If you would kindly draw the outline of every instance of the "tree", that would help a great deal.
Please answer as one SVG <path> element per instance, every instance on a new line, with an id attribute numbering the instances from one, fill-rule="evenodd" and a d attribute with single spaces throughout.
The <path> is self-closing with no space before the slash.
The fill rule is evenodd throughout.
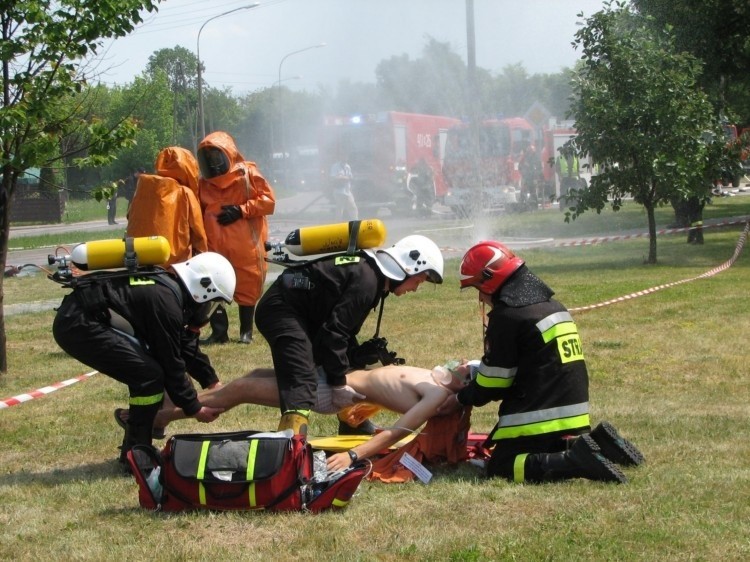
<path id="1" fill-rule="evenodd" d="M 673 32 L 677 49 L 691 53 L 704 62 L 704 71 L 699 80 L 701 86 L 711 99 L 718 114 L 730 116 L 734 109 L 743 109 L 738 118 L 744 123 L 750 123 L 750 114 L 746 109 L 750 103 L 750 45 L 748 31 L 750 27 L 750 4 L 745 0 L 682 0 L 678 2 L 671 0 L 633 0 L 633 6 L 643 14 L 650 16 L 656 30 L 669 25 Z"/>
<path id="2" fill-rule="evenodd" d="M 114 148 L 128 143 L 135 130 L 131 122 L 123 121 L 114 128 L 107 127 L 100 121 L 86 121 L 81 117 L 86 111 L 74 104 L 74 94 L 82 90 L 86 82 L 85 59 L 96 54 L 106 39 L 123 36 L 133 30 L 135 24 L 141 21 L 140 10 L 153 11 L 160 0 L 0 0 L 0 48 L 2 100 L 0 111 L 0 260 L 5 267 L 7 256 L 11 200 L 20 174 L 31 167 L 45 167 L 64 158 L 62 139 L 82 130 L 81 138 L 86 140 L 87 146 L 64 149 L 87 154 L 87 162 L 104 164 L 110 159 Z M 0 373 L 7 372 L 6 337 L 3 308 L 4 294 L 0 277 Z"/>
<path id="3" fill-rule="evenodd" d="M 146 73 L 151 79 L 155 79 L 158 73 L 162 72 L 166 74 L 173 97 L 173 125 L 172 144 L 196 149 L 198 141 L 197 112 L 198 105 L 197 72 L 198 58 L 192 51 L 180 46 L 157 50 L 149 58 Z"/>
<path id="4" fill-rule="evenodd" d="M 572 219 L 591 208 L 599 212 L 609 203 L 615 211 L 619 209 L 625 196 L 632 195 L 635 202 L 644 206 L 648 215 L 649 247 L 648 263 L 657 263 L 655 212 L 657 206 L 669 203 L 672 198 L 706 194 L 706 177 L 713 165 L 712 157 L 721 136 L 717 131 L 712 108 L 706 96 L 697 86 L 701 63 L 690 54 L 675 52 L 673 39 L 667 31 L 656 32 L 637 14 L 620 1 L 613 7 L 609 1 L 603 10 L 590 17 L 576 34 L 574 43 L 583 52 L 573 83 L 574 100 L 571 109 L 578 134 L 569 147 L 581 156 L 588 155 L 601 167 L 602 172 L 592 177 L 590 187 L 576 193 L 578 200 Z"/>

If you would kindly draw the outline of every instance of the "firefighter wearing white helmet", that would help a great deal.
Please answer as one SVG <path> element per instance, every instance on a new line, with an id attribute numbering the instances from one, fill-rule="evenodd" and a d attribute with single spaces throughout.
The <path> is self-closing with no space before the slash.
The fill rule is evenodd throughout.
<path id="1" fill-rule="evenodd" d="M 604 422 L 590 431 L 588 374 L 578 330 L 570 314 L 562 304 L 552 298 L 554 292 L 527 268 L 523 260 L 498 241 L 483 241 L 473 246 L 464 255 L 460 268 L 460 286 L 477 288 L 481 304 L 491 307 L 484 337 L 484 353 L 475 378 L 456 394 L 449 396 L 440 408 L 440 413 L 448 413 L 463 406 L 483 406 L 492 401 L 500 401 L 498 422 L 488 438 L 494 445 L 493 454 L 487 465 L 487 476 L 498 476 L 519 482 L 537 482 L 575 478 L 624 483 L 627 479 L 616 464 L 631 465 L 641 464 L 643 457 L 633 444 L 621 437 L 611 424 Z"/>
<path id="2" fill-rule="evenodd" d="M 443 281 L 443 257 L 435 242 L 423 236 L 413 235 L 400 240 L 391 247 L 327 256 L 300 266 L 290 267 L 279 276 L 263 295 L 256 309 L 256 326 L 270 345 L 279 389 L 281 418 L 279 429 L 291 429 L 297 434 L 306 434 L 309 415 L 316 402 L 318 380 L 323 379 L 333 387 L 330 409 L 340 410 L 366 398 L 346 386 L 346 373 L 354 367 L 363 368 L 366 364 L 356 364 L 362 357 L 357 353 L 358 343 L 356 337 L 369 313 L 389 294 L 400 296 L 416 290 L 424 281 L 439 284 Z"/>
<path id="3" fill-rule="evenodd" d="M 205 388 L 215 385 L 218 379 L 208 357 L 199 350 L 197 329 L 206 322 L 212 306 L 220 301 L 231 303 L 236 283 L 234 271 L 230 263 L 221 255 L 208 252 L 172 266 L 170 271 L 159 269 L 140 272 L 93 272 L 79 279 L 72 292 L 64 298 L 53 323 L 53 336 L 62 349 L 81 362 L 128 386 L 130 396 L 128 420 L 116 419 L 126 429 L 119 460 L 126 467 L 126 454 L 135 445 L 151 445 L 153 422 L 166 393 L 173 403 L 190 416 L 207 423 L 216 419 L 222 410 L 201 406 L 187 372 Z"/>

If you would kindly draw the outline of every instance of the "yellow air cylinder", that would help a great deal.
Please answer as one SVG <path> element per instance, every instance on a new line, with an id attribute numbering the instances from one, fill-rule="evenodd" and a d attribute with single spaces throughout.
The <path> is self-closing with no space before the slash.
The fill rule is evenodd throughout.
<path id="1" fill-rule="evenodd" d="M 290 232 L 285 241 L 285 247 L 294 255 L 301 256 L 346 251 L 349 244 L 349 222 L 335 224 L 305 227 Z M 385 243 L 387 233 L 384 223 L 378 219 L 363 219 L 360 223 L 356 246 L 357 249 L 366 249 L 381 246 Z"/>
<path id="2" fill-rule="evenodd" d="M 118 268 L 125 267 L 126 251 L 126 242 L 122 239 L 111 239 L 107 240 L 92 241 L 75 246 L 71 253 L 71 260 L 75 266 L 82 270 L 92 270 Z M 167 262 L 170 255 L 170 248 L 168 240 L 162 236 L 132 237 L 137 265 L 159 265 Z"/>

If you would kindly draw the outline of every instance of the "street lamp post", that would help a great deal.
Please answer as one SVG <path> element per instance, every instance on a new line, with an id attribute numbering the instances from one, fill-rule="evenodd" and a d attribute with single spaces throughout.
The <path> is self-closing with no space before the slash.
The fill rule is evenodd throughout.
<path id="1" fill-rule="evenodd" d="M 317 48 L 325 47 L 327 43 L 321 43 L 297 50 L 291 52 L 287 54 L 281 59 L 278 70 L 278 81 L 279 87 L 278 92 L 279 106 L 279 110 L 281 145 L 283 168 L 286 174 L 287 169 L 286 162 L 286 148 L 284 124 L 284 114 L 282 100 L 282 91 L 281 87 L 282 77 L 282 67 L 285 60 L 293 55 L 309 50 Z"/>
<path id="2" fill-rule="evenodd" d="M 240 7 L 221 13 L 206 20 L 200 27 L 197 38 L 197 78 L 198 86 L 199 108 L 202 139 L 206 136 L 204 111 L 203 102 L 202 77 L 200 53 L 200 38 L 203 28 L 210 22 L 216 19 L 241 10 L 256 8 L 261 3 L 257 2 L 252 4 Z"/>

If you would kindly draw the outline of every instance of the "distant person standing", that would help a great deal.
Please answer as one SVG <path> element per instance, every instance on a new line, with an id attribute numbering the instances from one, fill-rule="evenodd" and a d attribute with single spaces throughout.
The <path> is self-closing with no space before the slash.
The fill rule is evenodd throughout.
<path id="1" fill-rule="evenodd" d="M 262 293 L 267 270 L 265 258 L 265 243 L 268 237 L 267 216 L 273 214 L 275 207 L 275 198 L 273 190 L 254 162 L 246 161 L 239 151 L 233 138 L 225 132 L 215 132 L 206 136 L 199 145 L 197 155 L 201 176 L 199 183 L 199 196 L 208 243 L 208 249 L 226 257 L 234 267 L 237 277 L 237 286 L 234 297 L 239 306 L 240 330 L 240 343 L 248 344 L 252 341 L 255 306 Z M 225 309 L 220 306 L 210 319 L 212 333 L 202 344 L 226 343 L 228 339 L 228 317 Z"/>
<path id="2" fill-rule="evenodd" d="M 570 206 L 574 206 L 576 202 L 575 196 L 569 195 L 570 191 L 581 187 L 580 168 L 579 160 L 575 154 L 565 154 L 557 157 L 555 164 L 555 170 L 559 181 L 560 189 L 559 207 L 561 211 L 567 210 Z"/>
<path id="3" fill-rule="evenodd" d="M 333 186 L 333 195 L 335 207 L 335 215 L 337 220 L 349 221 L 358 219 L 358 209 L 351 188 L 351 183 L 353 176 L 351 168 L 345 159 L 340 159 L 332 165 L 329 173 Z"/>
<path id="4" fill-rule="evenodd" d="M 117 208 L 117 197 L 123 197 L 128 201 L 128 211 L 135 192 L 139 176 L 146 171 L 144 168 L 139 168 L 124 178 L 117 181 L 117 188 L 107 203 L 108 217 L 108 225 L 114 225 L 118 224 L 116 220 Z"/>
<path id="5" fill-rule="evenodd" d="M 145 174 L 146 172 L 145 168 L 140 167 L 125 179 L 123 187 L 121 190 L 120 195 L 128 201 L 128 205 L 127 209 L 129 210 L 133 200 L 141 174 Z"/>

